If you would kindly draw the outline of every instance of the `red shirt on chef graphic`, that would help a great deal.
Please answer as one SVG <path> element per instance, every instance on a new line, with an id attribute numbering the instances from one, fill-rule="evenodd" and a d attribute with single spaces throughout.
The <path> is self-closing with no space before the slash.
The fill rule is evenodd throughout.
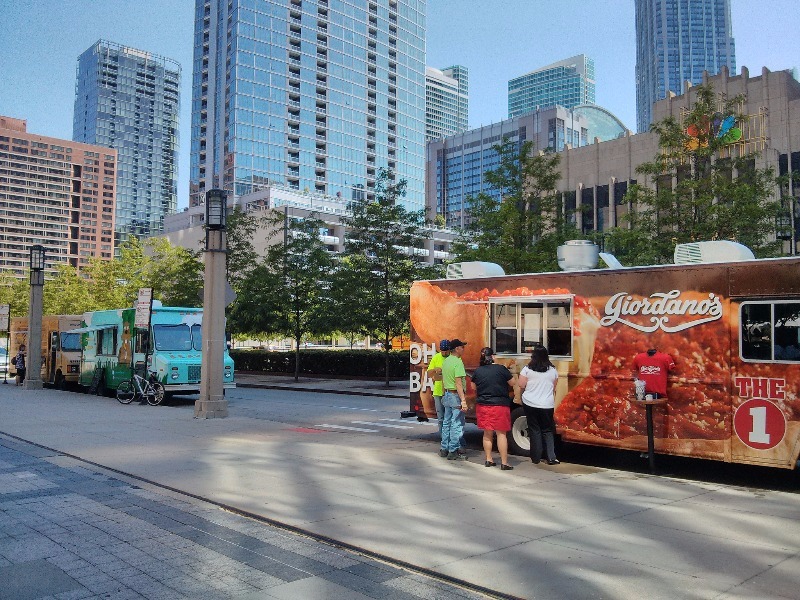
<path id="1" fill-rule="evenodd" d="M 646 352 L 642 352 L 636 355 L 634 359 L 634 370 L 637 377 L 645 382 L 646 388 L 646 393 L 656 393 L 662 396 L 666 396 L 667 378 L 668 372 L 674 369 L 675 365 L 674 361 L 670 355 L 658 351 L 654 349 L 651 349 Z"/>

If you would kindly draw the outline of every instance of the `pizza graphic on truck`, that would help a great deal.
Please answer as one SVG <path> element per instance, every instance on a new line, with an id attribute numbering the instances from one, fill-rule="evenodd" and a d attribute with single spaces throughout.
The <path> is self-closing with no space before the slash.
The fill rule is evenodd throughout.
<path id="1" fill-rule="evenodd" d="M 635 398 L 632 368 L 634 355 L 653 347 L 672 356 L 677 367 L 669 374 L 666 403 L 653 409 L 655 448 L 659 453 L 794 469 L 797 465 L 800 441 L 800 258 L 787 258 L 587 270 L 550 273 L 461 278 L 414 282 L 410 293 L 412 333 L 410 394 L 411 408 L 420 418 L 436 418 L 431 383 L 425 371 L 439 340 L 457 337 L 468 342 L 463 359 L 468 372 L 478 366 L 480 348 L 491 345 L 498 361 L 517 374 L 528 361 L 534 344 L 546 346 L 559 373 L 555 416 L 558 432 L 565 441 L 635 450 L 647 450 L 646 410 Z M 513 450 L 523 454 L 529 449 L 524 413 L 513 403 L 510 442 Z M 475 390 L 468 380 L 468 398 L 472 412 Z"/>

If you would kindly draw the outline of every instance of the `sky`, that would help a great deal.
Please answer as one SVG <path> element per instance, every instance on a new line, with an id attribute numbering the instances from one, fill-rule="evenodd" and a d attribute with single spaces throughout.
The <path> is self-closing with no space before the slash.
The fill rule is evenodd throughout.
<path id="1" fill-rule="evenodd" d="M 596 103 L 611 111 L 633 132 L 636 127 L 635 88 L 635 37 L 634 0 L 427 0 L 427 66 L 442 68 L 458 64 L 470 69 L 470 128 L 507 119 L 507 80 L 582 52 L 595 60 Z M 0 20 L 4 33 L 0 38 L 0 114 L 27 120 L 29 133 L 71 139 L 77 57 L 100 38 L 175 59 L 182 65 L 178 205 L 179 209 L 188 205 L 193 19 L 194 0 L 0 0 Z M 732 23 L 738 67 L 747 66 L 754 77 L 765 66 L 772 70 L 800 67 L 800 11 L 795 0 L 732 0 Z"/>

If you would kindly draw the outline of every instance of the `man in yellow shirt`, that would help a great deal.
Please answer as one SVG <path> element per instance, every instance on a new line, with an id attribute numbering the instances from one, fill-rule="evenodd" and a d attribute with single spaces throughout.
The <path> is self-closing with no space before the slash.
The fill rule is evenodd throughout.
<path id="1" fill-rule="evenodd" d="M 441 368 L 445 358 L 450 355 L 449 346 L 449 340 L 444 339 L 439 342 L 439 351 L 432 357 L 427 370 L 428 375 L 434 380 L 433 395 L 437 417 L 439 434 L 441 435 L 444 412 L 442 404 L 443 389 L 442 378 L 442 370 Z M 440 450 L 440 456 L 447 456 L 447 452 Z"/>
<path id="2" fill-rule="evenodd" d="M 454 339 L 449 342 L 450 356 L 444 359 L 442 367 L 442 380 L 444 391 L 442 402 L 444 413 L 442 424 L 441 452 L 446 451 L 448 460 L 466 460 L 466 453 L 459 453 L 460 441 L 463 431 L 462 413 L 467 410 L 466 397 L 466 373 L 462 358 L 466 343 L 458 339 Z"/>

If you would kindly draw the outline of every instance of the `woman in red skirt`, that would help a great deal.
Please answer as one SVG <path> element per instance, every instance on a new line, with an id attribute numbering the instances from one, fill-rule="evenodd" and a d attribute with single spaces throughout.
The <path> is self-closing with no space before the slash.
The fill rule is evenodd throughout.
<path id="1" fill-rule="evenodd" d="M 492 457 L 493 433 L 496 433 L 498 450 L 500 455 L 502 470 L 513 470 L 512 466 L 508 464 L 508 450 L 507 433 L 511 428 L 510 410 L 511 400 L 508 392 L 513 389 L 516 381 L 514 375 L 503 365 L 494 364 L 493 351 L 490 347 L 481 349 L 480 365 L 473 373 L 472 380 L 477 390 L 476 410 L 477 426 L 483 430 L 483 446 L 486 458 L 485 467 L 492 467 L 496 465 Z"/>

